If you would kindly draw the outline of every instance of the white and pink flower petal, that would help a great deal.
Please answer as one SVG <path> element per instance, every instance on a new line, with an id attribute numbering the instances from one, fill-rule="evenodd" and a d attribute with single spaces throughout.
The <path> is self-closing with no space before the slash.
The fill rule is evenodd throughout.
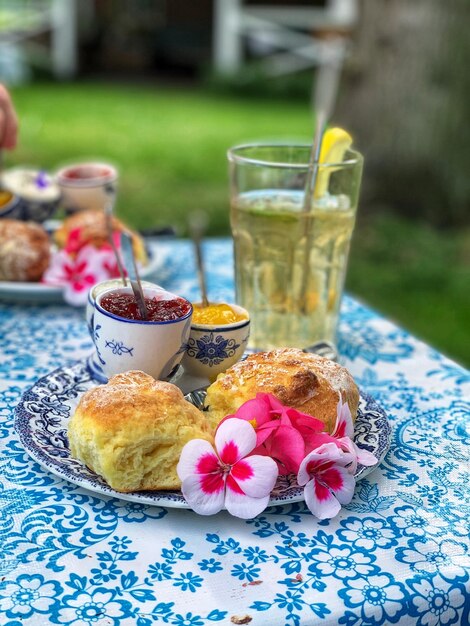
<path id="1" fill-rule="evenodd" d="M 195 475 L 189 476 L 183 480 L 181 489 L 184 497 L 191 508 L 197 513 L 201 515 L 212 515 L 217 513 L 224 507 L 225 487 L 225 481 L 222 474 L 207 474 L 205 475 Z"/>
<path id="2" fill-rule="evenodd" d="M 43 283 L 54 285 L 62 285 L 66 283 L 70 274 L 73 270 L 73 260 L 64 250 L 52 254 L 50 263 L 48 267 L 45 271 L 42 278 Z"/>
<path id="3" fill-rule="evenodd" d="M 357 452 L 358 448 L 349 437 L 344 437 L 337 439 L 337 443 L 340 448 L 346 453 L 351 454 L 352 460 L 348 468 L 349 473 L 353 475 L 356 473 L 358 461 L 357 460 Z"/>
<path id="4" fill-rule="evenodd" d="M 300 486 L 305 485 L 313 475 L 338 461 L 344 453 L 339 449 L 335 443 L 330 442 L 321 445 L 307 454 L 302 461 L 299 467 L 297 481 Z"/>
<path id="5" fill-rule="evenodd" d="M 378 460 L 372 453 L 366 450 L 360 448 L 354 444 L 353 444 L 355 448 L 357 456 L 357 460 L 359 464 L 369 467 L 377 464 Z"/>
<path id="6" fill-rule="evenodd" d="M 220 463 L 218 458 L 210 442 L 200 439 L 193 439 L 186 443 L 181 452 L 179 461 L 176 470 L 181 482 L 188 477 L 196 474 L 209 473 L 216 471 L 219 467 Z"/>
<path id="7" fill-rule="evenodd" d="M 234 490 L 228 487 L 228 480 L 225 498 L 225 506 L 227 510 L 231 515 L 244 519 L 251 519 L 255 517 L 265 510 L 269 503 L 269 495 L 259 498 L 254 498 Z"/>
<path id="8" fill-rule="evenodd" d="M 215 435 L 215 446 L 220 459 L 225 464 L 232 465 L 242 458 L 248 455 L 256 447 L 256 434 L 252 425 L 247 421 L 235 418 L 230 418 L 220 424 Z"/>
<path id="9" fill-rule="evenodd" d="M 337 407 L 337 417 L 335 427 L 332 436 L 339 438 L 347 436 L 352 439 L 354 432 L 354 426 L 349 406 L 347 402 L 343 403 L 341 395 Z"/>
<path id="10" fill-rule="evenodd" d="M 278 475 L 278 468 L 274 460 L 268 456 L 253 455 L 241 460 L 233 466 L 230 475 L 232 480 L 235 481 L 242 492 L 251 497 L 257 498 L 269 496 L 276 482 Z M 227 490 L 232 487 L 232 482 L 227 480 Z"/>
<path id="11" fill-rule="evenodd" d="M 339 512 L 341 508 L 341 505 L 334 495 L 330 491 L 327 487 L 322 484 L 315 478 L 314 478 L 305 484 L 304 492 L 304 496 L 306 504 L 310 511 L 319 519 L 330 519 L 336 516 Z"/>
<path id="12" fill-rule="evenodd" d="M 341 504 L 347 504 L 351 501 L 354 494 L 355 486 L 355 478 L 349 473 L 347 469 L 336 464 L 320 474 L 320 481 L 324 484 L 332 491 Z"/>

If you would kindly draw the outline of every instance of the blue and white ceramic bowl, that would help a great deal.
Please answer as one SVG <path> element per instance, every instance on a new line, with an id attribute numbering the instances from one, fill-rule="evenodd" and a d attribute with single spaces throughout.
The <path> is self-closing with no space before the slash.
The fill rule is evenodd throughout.
<path id="1" fill-rule="evenodd" d="M 0 206 L 0 218 L 21 219 L 21 212 L 20 199 L 11 192 L 7 191 L 7 193 L 9 196 Z"/>
<path id="2" fill-rule="evenodd" d="M 206 379 L 212 382 L 218 374 L 223 372 L 240 360 L 246 349 L 250 331 L 250 322 L 248 310 L 234 304 L 229 304 L 234 311 L 245 316 L 242 320 L 227 325 L 192 324 L 189 339 L 182 363 L 185 373 L 194 377 Z"/>
<path id="3" fill-rule="evenodd" d="M 60 202 L 61 194 L 59 187 L 55 181 L 45 172 L 30 168 L 19 167 L 7 170 L 3 173 L 1 182 L 4 189 L 8 190 L 16 196 L 18 200 L 15 210 L 7 217 L 12 217 L 26 221 L 33 221 L 41 223 L 52 217 L 58 208 Z"/>
<path id="4" fill-rule="evenodd" d="M 93 322 L 93 338 L 95 345 L 96 357 L 106 378 L 131 370 L 141 370 L 159 380 L 167 379 L 181 361 L 189 338 L 192 313 L 192 304 L 183 298 L 189 306 L 189 312 L 177 319 L 169 321 L 147 321 L 126 319 L 115 315 L 104 309 L 100 304 L 103 297 L 110 292 L 106 290 L 97 295 L 94 303 Z M 156 286 L 147 287 L 143 286 L 144 296 L 151 298 L 157 296 L 163 299 L 181 298 Z M 116 291 L 132 294 L 131 288 L 122 287 Z"/>

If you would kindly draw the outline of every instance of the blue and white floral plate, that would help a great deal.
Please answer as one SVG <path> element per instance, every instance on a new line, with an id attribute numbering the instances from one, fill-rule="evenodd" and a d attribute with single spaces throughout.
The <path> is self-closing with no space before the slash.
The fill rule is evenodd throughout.
<path id="1" fill-rule="evenodd" d="M 92 379 L 89 371 L 84 362 L 79 362 L 71 366 L 60 368 L 38 380 L 36 384 L 24 394 L 15 411 L 15 428 L 25 449 L 35 461 L 54 474 L 72 483 L 91 491 L 133 502 L 176 508 L 189 508 L 180 491 L 163 491 L 139 492 L 122 494 L 110 488 L 101 477 L 90 470 L 79 461 L 71 458 L 68 445 L 67 432 L 67 423 L 84 392 L 96 386 L 96 381 Z M 355 424 L 354 439 L 357 445 L 371 452 L 381 462 L 389 447 L 391 435 L 391 427 L 384 411 L 370 396 L 361 393 L 358 414 Z M 281 477 L 272 493 L 270 505 L 280 505 L 303 500 L 303 489 L 296 485 L 295 476 L 290 477 Z M 199 407 L 204 397 L 204 392 L 198 391 L 186 395 L 187 399 Z M 361 479 L 376 467 L 357 466 L 356 479 Z"/>

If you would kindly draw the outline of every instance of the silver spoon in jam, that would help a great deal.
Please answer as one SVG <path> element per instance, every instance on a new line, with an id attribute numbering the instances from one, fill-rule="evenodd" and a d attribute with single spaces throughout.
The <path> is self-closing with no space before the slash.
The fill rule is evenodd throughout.
<path id="1" fill-rule="evenodd" d="M 105 192 L 107 197 L 107 201 L 105 205 L 105 222 L 108 241 L 111 246 L 113 253 L 114 253 L 117 266 L 120 276 L 124 286 L 127 285 L 126 277 L 120 256 L 115 243 L 113 235 L 113 212 L 116 192 L 114 186 L 110 184 L 105 187 Z"/>
<path id="2" fill-rule="evenodd" d="M 143 291 L 137 268 L 132 242 L 132 237 L 127 233 L 123 232 L 121 235 L 121 248 L 125 266 L 134 295 L 138 307 L 143 321 L 148 320 L 148 314 Z"/>

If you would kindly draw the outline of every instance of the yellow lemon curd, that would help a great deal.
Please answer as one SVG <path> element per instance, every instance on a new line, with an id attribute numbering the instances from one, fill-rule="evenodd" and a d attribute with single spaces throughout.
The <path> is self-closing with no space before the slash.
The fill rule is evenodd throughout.
<path id="1" fill-rule="evenodd" d="M 200 304 L 193 304 L 193 309 L 192 324 L 223 325 L 230 324 L 247 319 L 247 315 L 236 311 L 227 304 L 222 303 L 220 304 L 210 304 L 206 307 L 204 307 Z"/>
<path id="2" fill-rule="evenodd" d="M 13 195 L 13 194 L 7 191 L 0 190 L 0 208 L 4 206 L 12 199 Z"/>

